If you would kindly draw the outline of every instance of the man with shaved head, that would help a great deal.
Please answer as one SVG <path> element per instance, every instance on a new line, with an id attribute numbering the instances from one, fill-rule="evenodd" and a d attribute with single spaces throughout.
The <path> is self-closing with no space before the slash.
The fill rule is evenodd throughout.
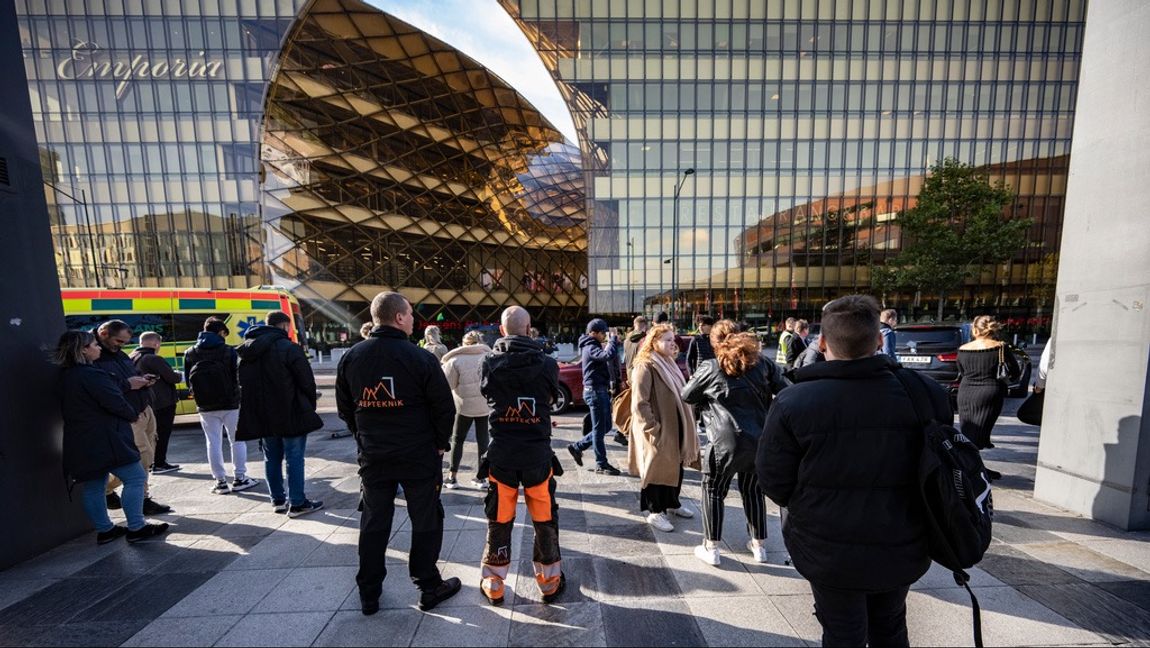
<path id="1" fill-rule="evenodd" d="M 442 456 L 448 448 L 456 412 L 451 389 L 436 357 L 411 343 L 414 321 L 412 305 L 403 295 L 395 292 L 378 293 L 370 306 L 374 327 L 369 337 L 344 354 L 337 367 L 336 394 L 339 414 L 357 441 L 362 507 L 359 541 L 359 571 L 356 577 L 363 615 L 378 613 L 383 581 L 386 575 L 386 551 L 391 535 L 395 496 L 402 485 L 412 532 L 408 573 L 420 591 L 419 610 L 429 610 L 458 592 L 462 586 L 458 578 L 443 579 L 437 566 L 443 540 L 443 511 L 439 496 L 442 482 Z"/>
<path id="2" fill-rule="evenodd" d="M 529 334 L 530 316 L 524 308 L 512 305 L 501 316 L 501 337 L 482 364 L 480 388 L 490 407 L 490 443 L 481 475 L 486 470 L 488 482 L 485 509 L 489 521 L 481 573 L 481 591 L 492 605 L 502 605 L 504 598 L 504 582 L 513 563 L 511 541 L 519 492 L 522 488 L 535 533 L 533 561 L 536 580 L 545 603 L 551 603 L 565 587 L 560 558 L 554 476 L 563 473 L 551 449 L 550 405 L 559 395 L 558 365 Z"/>

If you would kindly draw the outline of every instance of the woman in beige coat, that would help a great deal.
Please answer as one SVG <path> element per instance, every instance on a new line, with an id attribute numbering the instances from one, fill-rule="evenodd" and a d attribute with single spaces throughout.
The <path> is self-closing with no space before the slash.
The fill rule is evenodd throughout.
<path id="1" fill-rule="evenodd" d="M 680 398 L 685 381 L 675 361 L 678 351 L 673 328 L 666 324 L 653 327 L 640 346 L 633 364 L 631 378 L 632 399 L 631 440 L 628 448 L 630 473 L 641 477 L 640 508 L 648 513 L 646 519 L 651 526 L 660 531 L 674 531 L 667 513 L 686 518 L 694 517 L 694 513 L 680 502 L 684 466 L 697 468 L 699 464 L 699 447 L 693 414 Z"/>
<path id="2" fill-rule="evenodd" d="M 452 391 L 456 409 L 456 414 L 451 444 L 449 475 L 444 481 L 444 488 L 452 489 L 457 486 L 457 473 L 462 459 L 463 449 L 470 428 L 474 425 L 479 458 L 485 454 L 488 444 L 488 416 L 490 412 L 486 399 L 480 391 L 482 361 L 491 350 L 483 341 L 478 331 L 470 331 L 463 336 L 463 345 L 445 354 L 442 361 L 442 368 Z M 487 482 L 477 475 L 472 481 L 472 487 L 486 489 Z M 478 471 L 479 459 L 475 465 Z"/>

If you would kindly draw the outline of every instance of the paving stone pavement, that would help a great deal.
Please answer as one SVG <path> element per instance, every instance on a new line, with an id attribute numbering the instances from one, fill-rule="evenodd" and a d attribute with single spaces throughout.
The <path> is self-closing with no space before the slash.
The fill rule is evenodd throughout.
<path id="1" fill-rule="evenodd" d="M 479 562 L 485 527 L 480 492 L 467 488 L 444 492 L 445 534 L 440 566 L 445 576 L 461 577 L 464 591 L 429 614 L 415 609 L 417 593 L 407 577 L 405 561 L 411 538 L 401 501 L 388 558 L 391 567 L 377 616 L 362 617 L 355 588 L 358 484 L 353 440 L 325 433 L 343 427 L 327 407 L 325 432 L 310 436 L 307 463 L 309 497 L 325 500 L 324 511 L 295 520 L 271 512 L 264 486 L 235 495 L 213 496 L 198 424 L 180 425 L 170 455 L 184 470 L 154 478 L 155 497 L 175 507 L 166 542 L 133 547 L 121 542 L 97 548 L 91 533 L 0 573 L 0 645 L 386 646 L 709 646 L 818 645 L 820 634 L 807 584 L 785 561 L 776 510 L 772 510 L 768 564 L 754 563 L 745 547 L 748 536 L 737 492 L 729 500 L 721 566 L 705 566 L 691 555 L 701 536 L 699 520 L 676 520 L 673 533 L 653 531 L 639 516 L 636 478 L 597 475 L 574 467 L 561 447 L 578 436 L 582 411 L 560 417 L 554 445 L 569 468 L 558 484 L 561 536 L 568 590 L 555 605 L 542 605 L 530 564 L 533 533 L 521 504 L 513 540 L 518 552 L 505 607 L 490 608 L 479 595 Z M 1150 533 L 1126 533 L 1036 502 L 1031 497 L 1038 429 L 1018 424 L 1008 410 L 997 429 L 988 464 L 1007 475 L 995 491 L 996 539 L 983 564 L 971 573 L 982 606 L 986 645 L 1150 645 Z M 945 571 L 935 568 L 914 586 L 908 600 L 910 635 L 914 645 L 971 645 L 969 599 Z M 699 475 L 688 473 L 683 493 L 697 511 Z M 477 460 L 470 442 L 460 476 L 468 477 Z M 252 474 L 262 477 L 261 454 L 251 451 Z M 625 465 L 625 452 L 610 443 L 612 462 Z"/>

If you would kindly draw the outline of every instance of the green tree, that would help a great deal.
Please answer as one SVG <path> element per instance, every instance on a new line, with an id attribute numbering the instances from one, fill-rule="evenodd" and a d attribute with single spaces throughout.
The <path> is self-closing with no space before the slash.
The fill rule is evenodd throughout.
<path id="1" fill-rule="evenodd" d="M 1031 219 L 1015 217 L 1007 208 L 1014 202 L 1014 194 L 1000 182 L 992 185 L 985 172 L 952 158 L 948 158 L 932 167 L 914 207 L 899 213 L 895 221 L 901 227 L 902 249 L 898 255 L 873 271 L 873 285 L 880 290 L 911 289 L 922 293 L 939 295 L 938 320 L 942 319 L 946 293 L 959 288 L 986 265 L 1002 263 L 1010 259 L 1024 246 Z"/>

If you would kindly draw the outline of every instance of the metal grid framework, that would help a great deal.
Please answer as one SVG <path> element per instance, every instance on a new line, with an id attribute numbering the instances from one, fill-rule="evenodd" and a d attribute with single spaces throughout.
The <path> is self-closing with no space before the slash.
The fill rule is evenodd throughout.
<path id="1" fill-rule="evenodd" d="M 1026 326 L 1048 327 L 1053 298 L 1085 11 L 1084 0 L 937 2 L 930 0 L 796 0 L 787 3 L 740 0 L 640 0 L 613 2 L 562 0 L 499 0 L 536 48 L 572 110 L 585 169 L 596 181 L 588 184 L 590 308 L 597 313 L 667 310 L 676 269 L 678 313 L 709 312 L 754 320 L 795 313 L 817 319 L 822 303 L 847 292 L 870 289 L 870 267 L 899 251 L 902 237 L 891 221 L 898 209 L 912 206 L 929 165 L 949 155 L 980 167 L 1018 193 L 1014 211 L 1034 218 L 1027 246 L 1006 264 L 988 268 L 948 298 L 947 317 L 991 311 Z M 933 314 L 932 295 L 892 294 L 886 301 L 905 313 Z M 687 167 L 695 169 L 678 200 L 679 228 L 673 227 L 673 189 Z"/>
<path id="2" fill-rule="evenodd" d="M 380 290 L 398 290 L 410 299 L 424 320 L 461 324 L 497 321 L 500 310 L 513 303 L 527 307 L 538 322 L 572 321 L 586 314 L 586 243 L 583 177 L 578 153 L 537 110 L 499 78 L 462 53 L 407 24 L 357 0 L 316 0 L 305 9 L 287 39 L 267 96 L 261 155 L 264 172 L 264 222 L 269 231 L 267 253 L 275 283 L 287 286 L 326 317 L 339 322 L 368 319 L 367 304 Z"/>

